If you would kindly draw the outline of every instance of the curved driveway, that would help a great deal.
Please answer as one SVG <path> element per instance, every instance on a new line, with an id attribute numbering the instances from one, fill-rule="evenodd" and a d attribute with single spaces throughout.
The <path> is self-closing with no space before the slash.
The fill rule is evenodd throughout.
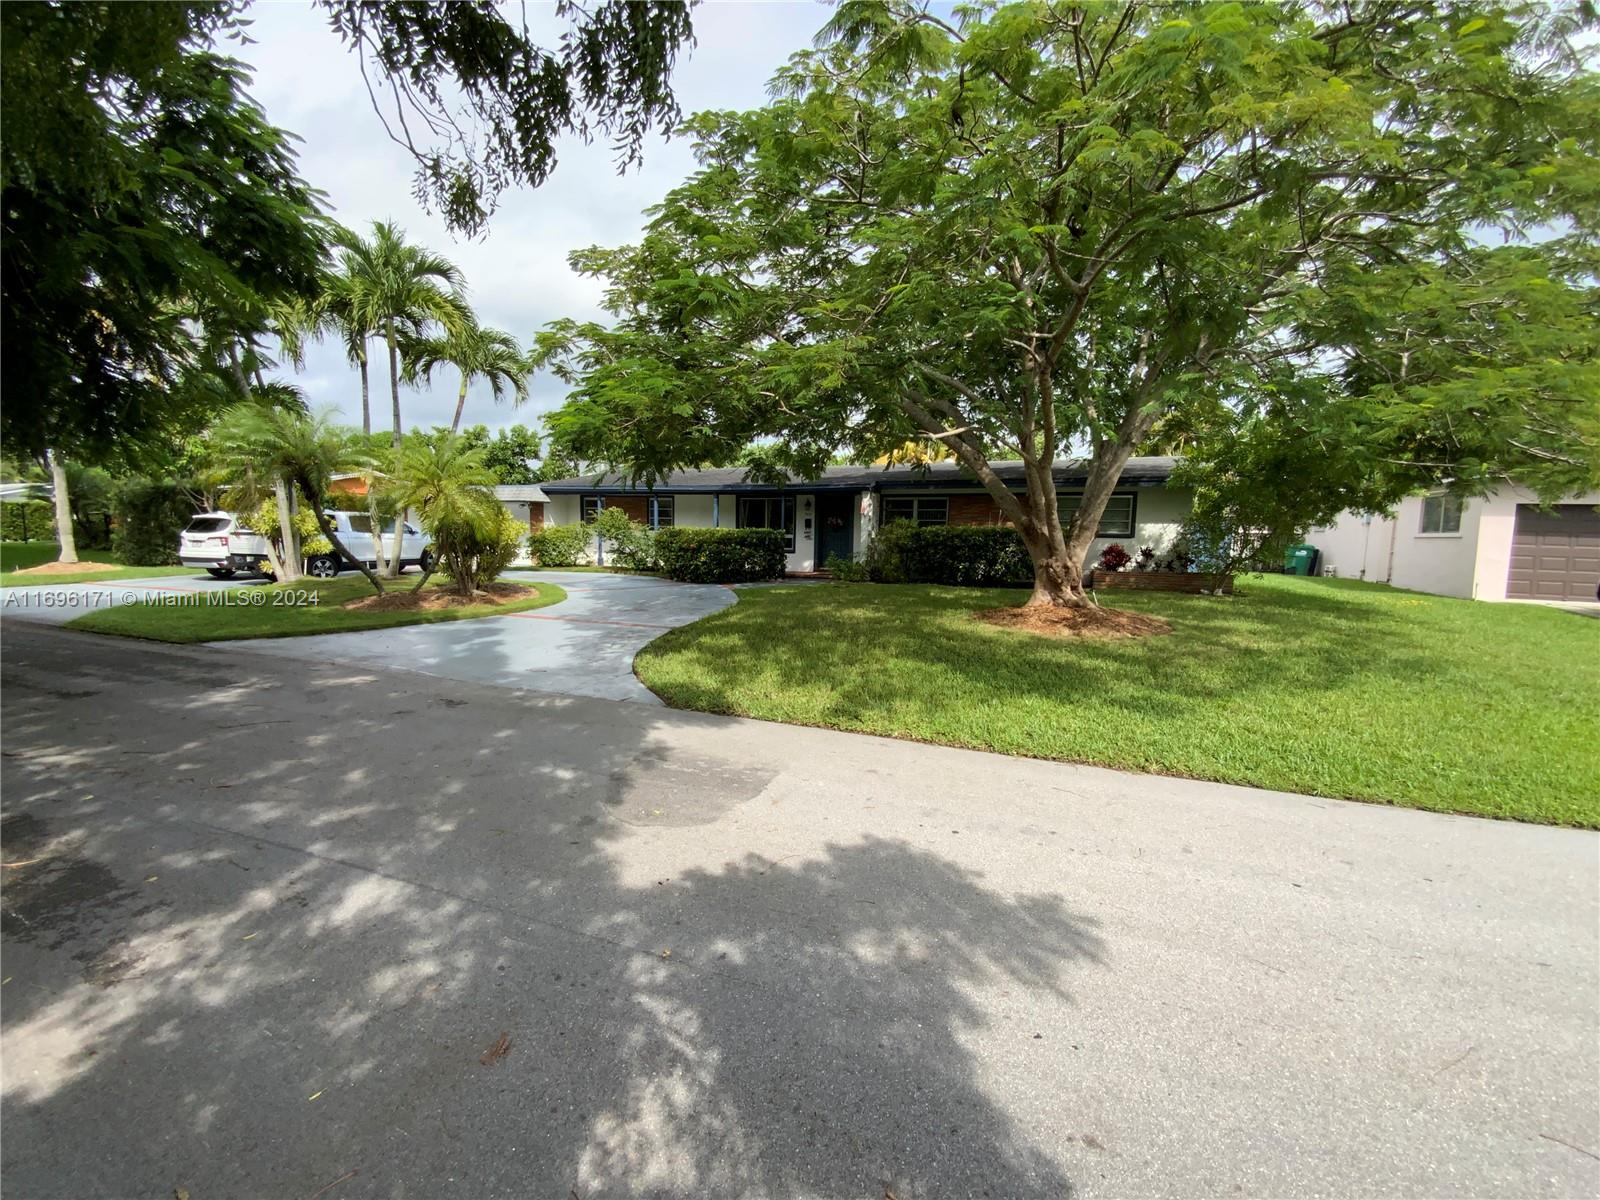
<path id="1" fill-rule="evenodd" d="M 677 583 L 652 577 L 579 572 L 539 572 L 535 578 L 560 585 L 568 594 L 567 600 L 543 609 L 504 616 L 389 629 L 214 644 L 219 647 L 303 659 L 405 669 L 459 681 L 658 705 L 660 701 L 633 676 L 632 662 L 638 650 L 665 631 L 691 622 L 734 603 L 734 592 L 722 586 Z"/>

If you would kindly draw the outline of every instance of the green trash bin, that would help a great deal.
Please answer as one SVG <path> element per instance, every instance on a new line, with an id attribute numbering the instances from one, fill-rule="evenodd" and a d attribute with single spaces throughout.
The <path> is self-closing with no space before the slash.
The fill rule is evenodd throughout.
<path id="1" fill-rule="evenodd" d="M 1320 553 L 1316 547 L 1306 544 L 1299 544 L 1289 548 L 1285 555 L 1284 569 L 1286 574 L 1305 576 L 1311 576 L 1316 574 Z"/>

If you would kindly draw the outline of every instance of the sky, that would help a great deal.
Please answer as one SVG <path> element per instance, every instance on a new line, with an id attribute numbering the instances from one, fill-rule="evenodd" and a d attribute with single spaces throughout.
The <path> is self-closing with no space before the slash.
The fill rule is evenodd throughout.
<path id="1" fill-rule="evenodd" d="M 307 0 L 272 0 L 251 7 L 250 46 L 227 48 L 255 68 L 252 92 L 273 123 L 298 135 L 301 176 L 324 193 L 335 220 L 362 231 L 374 220 L 393 219 L 411 239 L 447 256 L 464 270 L 470 300 L 482 323 L 506 330 L 527 346 L 536 331 L 555 318 L 602 318 L 600 281 L 578 277 L 566 264 L 570 251 L 592 245 L 621 245 L 637 240 L 644 211 L 685 178 L 695 166 L 686 140 L 654 137 L 645 145 L 643 165 L 619 176 L 609 144 L 571 139 L 561 145 L 559 165 L 542 188 L 506 191 L 484 237 L 472 240 L 450 234 L 441 218 L 422 209 L 412 195 L 414 163 L 407 152 L 389 140 L 369 101 L 356 59 Z M 767 81 L 792 53 L 807 46 L 830 14 L 821 4 L 797 3 L 706 3 L 693 12 L 697 44 L 679 58 L 673 82 L 682 111 L 758 107 L 767 100 Z M 359 382 L 340 349 L 330 343 L 310 348 L 301 373 L 278 372 L 301 387 L 313 409 L 333 405 L 350 424 L 360 424 Z M 485 383 L 470 390 L 462 423 L 498 427 L 527 422 L 559 405 L 566 388 L 546 373 L 533 378 L 531 399 L 521 407 L 495 403 Z M 401 388 L 403 426 L 449 425 L 460 380 L 453 369 L 445 368 L 427 390 Z M 373 360 L 373 429 L 390 428 L 387 369 L 375 342 Z"/>

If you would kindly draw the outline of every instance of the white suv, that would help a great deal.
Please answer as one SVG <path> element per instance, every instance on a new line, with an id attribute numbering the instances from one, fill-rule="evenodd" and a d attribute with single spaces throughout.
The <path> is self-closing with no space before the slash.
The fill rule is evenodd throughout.
<path id="1" fill-rule="evenodd" d="M 181 565 L 202 568 L 215 578 L 229 578 L 241 570 L 269 574 L 264 536 L 240 525 L 236 515 L 224 512 L 202 512 L 194 515 L 180 535 L 178 555 Z"/>
<path id="2" fill-rule="evenodd" d="M 365 512 L 330 511 L 325 513 L 339 540 L 352 556 L 370 567 L 376 565 L 371 517 Z M 433 558 L 424 534 L 410 523 L 405 523 L 401 544 L 401 569 L 415 565 L 425 571 L 432 570 Z M 350 564 L 341 560 L 336 551 L 310 557 L 307 561 L 307 572 L 313 576 L 324 578 L 332 577 Z M 386 559 L 393 545 L 394 521 L 390 519 L 382 525 L 382 549 Z"/>

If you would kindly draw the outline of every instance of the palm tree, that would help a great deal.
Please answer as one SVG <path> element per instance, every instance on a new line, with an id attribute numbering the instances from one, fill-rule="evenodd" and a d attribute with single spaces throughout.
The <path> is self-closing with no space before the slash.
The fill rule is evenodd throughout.
<path id="1" fill-rule="evenodd" d="M 479 325 L 470 319 L 468 324 L 454 334 L 446 333 L 408 343 L 405 348 L 407 381 L 429 383 L 434 370 L 445 365 L 455 366 L 460 374 L 458 397 L 450 429 L 452 433 L 458 433 L 470 383 L 480 378 L 488 382 L 496 402 L 501 401 L 509 389 L 515 406 L 527 400 L 529 366 L 513 336 L 503 331 Z"/>
<path id="2" fill-rule="evenodd" d="M 465 439 L 454 433 L 426 438 L 414 435 L 406 440 L 395 461 L 395 501 L 403 508 L 414 508 L 434 544 L 434 562 L 444 560 L 454 568 L 457 584 L 464 595 L 470 595 L 476 583 L 470 571 L 462 569 L 464 560 L 476 556 L 470 547 L 492 537 L 503 510 L 491 491 L 496 478 L 485 462 L 483 449 L 470 447 Z M 432 574 L 431 566 L 412 591 L 420 591 Z"/>
<path id="3" fill-rule="evenodd" d="M 384 338 L 388 354 L 392 408 L 392 446 L 398 455 L 403 434 L 399 395 L 401 376 L 399 350 L 402 340 L 419 340 L 437 326 L 447 335 L 459 335 L 470 322 L 470 314 L 461 294 L 465 282 L 458 268 L 444 257 L 406 242 L 403 231 L 391 222 L 374 222 L 370 241 L 343 230 L 339 239 L 345 250 L 341 268 L 349 280 L 348 302 L 352 327 L 374 331 Z M 397 519 L 387 575 L 398 576 L 403 521 Z"/>
<path id="4" fill-rule="evenodd" d="M 271 477 L 282 477 L 296 485 L 312 507 L 319 529 L 339 555 L 356 566 L 380 595 L 385 590 L 379 576 L 346 549 L 325 513 L 325 498 L 333 474 L 362 470 L 371 464 L 364 442 L 352 431 L 336 424 L 331 410 L 312 415 L 297 411 L 243 403 L 228 410 L 214 428 L 212 436 L 220 458 L 239 476 L 252 469 Z"/>
<path id="5" fill-rule="evenodd" d="M 59 551 L 57 561 L 63 563 L 77 563 L 79 559 L 77 553 L 71 515 L 70 501 L 66 471 L 60 456 L 53 450 L 47 450 L 45 456 L 47 466 L 51 475 L 55 519 Z"/>
<path id="6" fill-rule="evenodd" d="M 472 321 L 461 294 L 464 283 L 460 270 L 446 258 L 405 241 L 404 233 L 391 222 L 374 222 L 371 240 L 347 233 L 340 238 L 344 248 L 340 273 L 349 281 L 333 297 L 347 312 L 348 325 L 384 337 L 389 358 L 392 411 L 392 445 L 398 450 L 403 434 L 399 398 L 401 375 L 399 352 L 402 339 L 420 340 L 432 327 L 441 327 L 446 335 L 460 335 Z"/>

